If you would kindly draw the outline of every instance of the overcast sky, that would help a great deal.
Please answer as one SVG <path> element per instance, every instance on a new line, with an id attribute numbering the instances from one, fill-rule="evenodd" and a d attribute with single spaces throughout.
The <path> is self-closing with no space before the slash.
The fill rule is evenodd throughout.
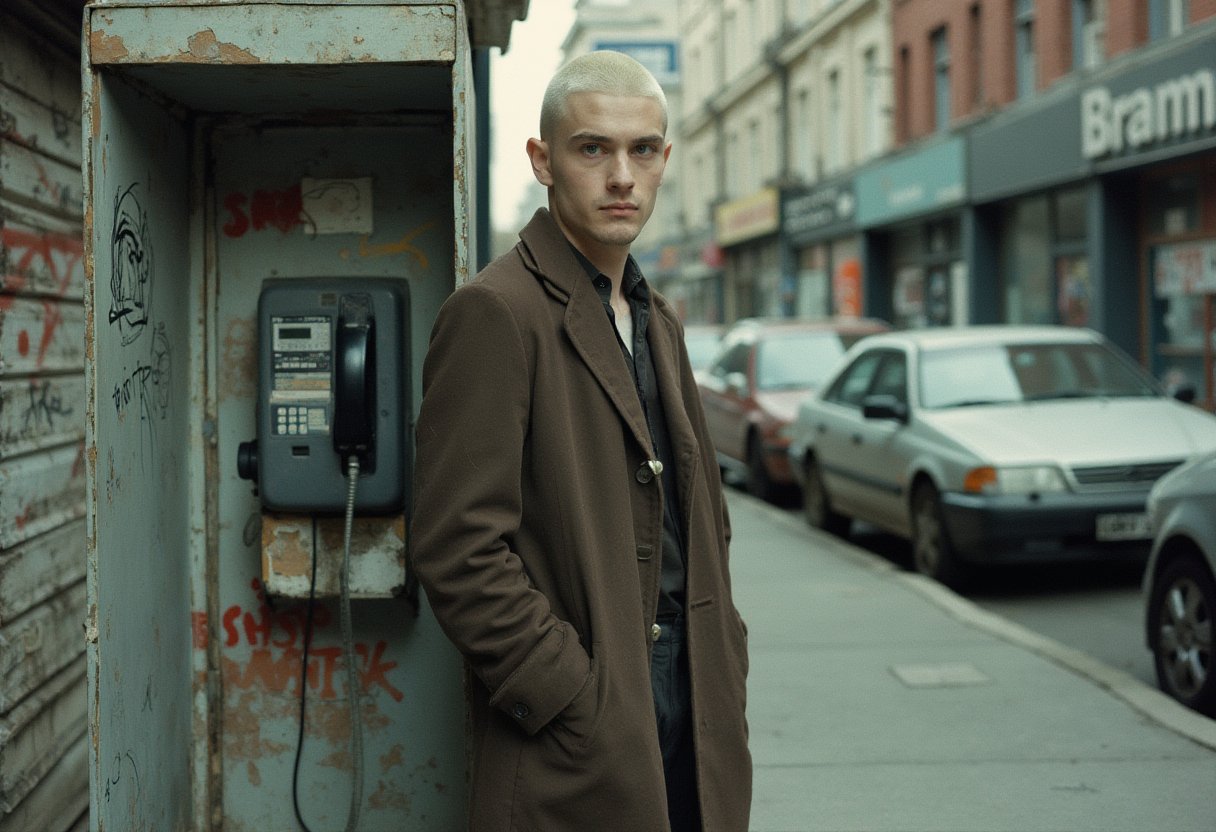
<path id="1" fill-rule="evenodd" d="M 530 0 L 527 19 L 513 23 L 507 52 L 502 56 L 497 49 L 491 50 L 491 94 L 493 141 L 491 164 L 492 220 L 495 226 L 507 225 L 507 230 L 513 230 L 519 202 L 529 182 L 533 181 L 525 150 L 527 139 L 538 135 L 539 109 L 545 86 L 561 60 L 560 46 L 574 20 L 574 0 Z"/>

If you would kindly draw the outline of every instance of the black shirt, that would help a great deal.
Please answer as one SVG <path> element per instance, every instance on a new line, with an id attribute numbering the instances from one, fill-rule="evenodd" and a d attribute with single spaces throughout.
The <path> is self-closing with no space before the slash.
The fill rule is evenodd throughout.
<path id="1" fill-rule="evenodd" d="M 631 310 L 633 321 L 632 351 L 626 347 L 617 329 L 617 338 L 624 358 L 630 369 L 645 414 L 655 453 L 662 464 L 661 477 L 664 497 L 664 514 L 660 593 L 657 615 L 665 617 L 684 612 L 686 555 L 683 538 L 680 508 L 677 496 L 676 461 L 672 450 L 667 423 L 647 338 L 647 327 L 650 311 L 650 291 L 634 259 L 629 255 L 625 266 L 623 291 Z M 580 252 L 570 246 L 590 277 L 600 297 L 610 321 L 616 330 L 615 316 L 611 304 L 611 281 Z"/>

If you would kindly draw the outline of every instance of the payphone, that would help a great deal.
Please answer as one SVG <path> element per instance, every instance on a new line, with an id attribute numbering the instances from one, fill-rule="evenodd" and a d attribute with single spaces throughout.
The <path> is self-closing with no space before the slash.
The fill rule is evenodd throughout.
<path id="1" fill-rule="evenodd" d="M 350 692 L 359 690 L 350 606 L 351 541 L 355 515 L 401 514 L 407 507 L 411 445 L 408 441 L 408 283 L 387 278 L 311 277 L 264 280 L 257 308 L 258 353 L 257 439 L 238 445 L 238 476 L 254 481 L 265 512 L 298 515 L 345 513 L 340 580 L 340 612 L 344 660 Z M 357 694 L 350 694 L 351 754 L 355 769 L 347 830 L 357 828 L 362 799 L 362 731 Z M 304 736 L 306 686 L 302 677 L 296 763 L 292 791 L 297 819 L 304 828 L 297 791 L 299 762 Z M 307 673 L 318 555 L 314 546 L 301 674 Z"/>
<path id="2" fill-rule="evenodd" d="M 403 511 L 408 501 L 411 444 L 407 441 L 408 340 L 404 322 L 408 320 L 407 283 L 386 278 L 272 278 L 264 282 L 258 305 L 258 355 L 257 439 L 240 445 L 237 458 L 240 477 L 255 481 L 264 510 L 305 514 L 342 512 L 347 506 L 349 462 L 354 457 L 359 468 L 354 510 L 357 514 L 388 514 Z"/>

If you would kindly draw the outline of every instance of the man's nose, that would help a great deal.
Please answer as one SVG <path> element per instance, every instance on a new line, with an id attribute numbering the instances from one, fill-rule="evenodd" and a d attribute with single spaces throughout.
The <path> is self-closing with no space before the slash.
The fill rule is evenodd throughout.
<path id="1" fill-rule="evenodd" d="M 616 188 L 632 188 L 634 184 L 634 175 L 628 152 L 620 152 L 612 155 L 612 163 L 609 169 L 609 186 Z"/>

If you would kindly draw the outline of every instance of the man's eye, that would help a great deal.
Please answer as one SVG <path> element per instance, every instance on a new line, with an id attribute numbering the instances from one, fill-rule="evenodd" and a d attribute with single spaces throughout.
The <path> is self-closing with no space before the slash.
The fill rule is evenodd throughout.
<path id="1" fill-rule="evenodd" d="M 652 145 L 642 145 L 635 148 L 635 153 L 642 156 L 649 156 L 657 153 L 657 149 Z"/>
<path id="2" fill-rule="evenodd" d="M 598 155 L 601 151 L 601 146 L 594 143 L 584 144 L 581 151 L 586 155 L 591 156 Z"/>

